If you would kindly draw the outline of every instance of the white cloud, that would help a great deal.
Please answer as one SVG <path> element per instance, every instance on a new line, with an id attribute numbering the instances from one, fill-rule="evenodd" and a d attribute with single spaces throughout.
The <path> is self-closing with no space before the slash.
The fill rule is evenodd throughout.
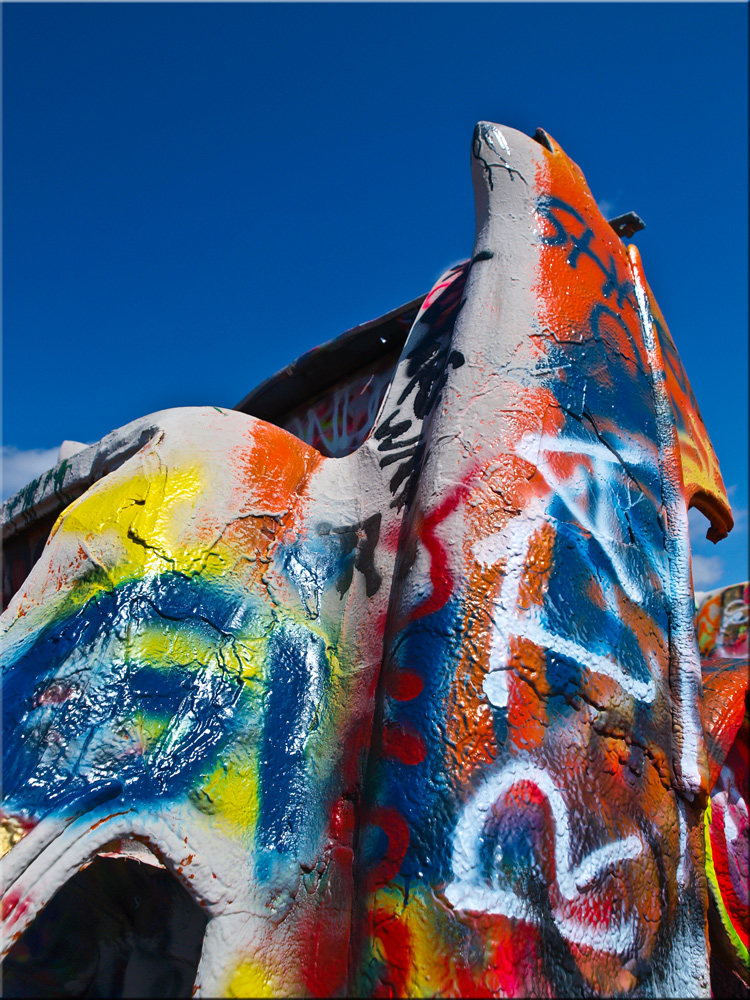
<path id="1" fill-rule="evenodd" d="M 719 556 L 704 556 L 697 554 L 692 554 L 693 581 L 695 590 L 710 590 L 720 584 L 724 568 L 723 562 Z"/>
<path id="2" fill-rule="evenodd" d="M 2 473 L 0 495 L 0 499 L 5 500 L 44 472 L 56 466 L 59 448 L 43 449 L 36 448 L 28 449 L 19 449 L 13 446 L 3 445 L 2 450 Z"/>
<path id="3" fill-rule="evenodd" d="M 597 200 L 597 204 L 600 211 L 605 218 L 609 218 L 612 213 L 614 208 L 614 204 L 610 201 L 605 199 Z"/>

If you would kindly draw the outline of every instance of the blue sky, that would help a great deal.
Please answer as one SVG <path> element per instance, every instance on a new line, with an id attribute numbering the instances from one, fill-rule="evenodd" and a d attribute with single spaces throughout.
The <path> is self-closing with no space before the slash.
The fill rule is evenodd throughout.
<path id="1" fill-rule="evenodd" d="M 424 292 L 447 265 L 470 255 L 474 231 L 469 149 L 474 122 L 486 118 L 530 133 L 543 126 L 582 167 L 596 198 L 610 215 L 636 210 L 648 225 L 634 240 L 682 356 L 719 457 L 736 515 L 737 531 L 719 546 L 695 542 L 696 587 L 703 589 L 747 578 L 748 441 L 747 277 L 747 4 L 738 3 L 36 4 L 3 4 L 4 367 L 3 426 L 7 481 L 52 460 L 63 438 L 89 442 L 132 419 L 166 406 L 237 403 L 255 384 L 309 348 Z"/>

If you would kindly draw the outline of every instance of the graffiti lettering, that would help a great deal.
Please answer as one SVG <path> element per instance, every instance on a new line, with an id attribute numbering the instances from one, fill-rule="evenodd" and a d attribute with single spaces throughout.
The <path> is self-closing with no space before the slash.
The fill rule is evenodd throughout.
<path id="1" fill-rule="evenodd" d="M 399 510 L 411 501 L 423 454 L 421 433 L 408 437 L 414 423 L 421 425 L 433 410 L 444 388 L 449 372 L 462 366 L 466 360 L 459 351 L 451 350 L 451 338 L 460 300 L 465 286 L 469 266 L 465 263 L 452 269 L 437 287 L 437 296 L 433 293 L 426 299 L 415 325 L 426 328 L 407 353 L 405 368 L 406 384 L 396 400 L 396 408 L 387 414 L 374 433 L 378 451 L 387 453 L 380 460 L 381 469 L 397 463 L 397 468 L 391 477 L 389 485 L 394 496 L 391 504 Z M 401 409 L 408 399 L 411 412 Z"/>
<path id="2" fill-rule="evenodd" d="M 719 538 L 732 524 L 719 468 L 676 352 L 637 262 L 599 212 L 580 172 L 552 139 L 480 123 L 472 139 L 479 225 L 473 258 L 447 271 L 424 300 L 397 365 L 385 355 L 289 415 L 286 429 L 221 408 L 163 411 L 121 433 L 129 456 L 63 511 L 48 542 L 2 618 L 4 814 L 0 817 L 7 960 L 17 972 L 33 949 L 22 935 L 76 873 L 134 843 L 183 886 L 208 917 L 193 992 L 205 996 L 710 996 L 707 919 L 735 973 L 746 968 L 748 798 L 745 717 L 746 592 L 707 595 L 697 615 L 704 676 L 700 694 L 686 531 L 688 503 L 701 503 Z M 62 995 L 68 981 L 57 957 L 48 977 Z"/>

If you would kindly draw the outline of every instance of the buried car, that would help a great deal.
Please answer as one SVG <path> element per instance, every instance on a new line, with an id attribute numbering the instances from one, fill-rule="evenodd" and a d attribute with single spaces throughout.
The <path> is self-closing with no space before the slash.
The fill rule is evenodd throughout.
<path id="1" fill-rule="evenodd" d="M 699 507 L 716 542 L 733 527 L 720 470 L 675 346 L 643 273 L 638 251 L 621 239 L 638 227 L 637 216 L 605 221 L 580 171 L 551 137 L 480 122 L 472 140 L 477 227 L 473 256 L 441 277 L 427 296 L 360 330 L 338 352 L 358 356 L 312 400 L 298 396 L 303 375 L 332 355 L 330 344 L 232 410 L 215 407 L 167 410 L 136 421 L 69 459 L 6 506 L 6 523 L 19 548 L 38 526 L 2 621 L 4 724 L 4 926 L 6 986 L 28 996 L 42 975 L 63 995 L 91 990 L 213 996 L 710 995 L 706 811 L 712 787 L 724 773 L 725 796 L 710 815 L 729 816 L 734 738 L 742 724 L 745 692 L 734 656 L 712 671 L 714 695 L 707 711 L 695 623 L 686 511 Z M 77 926 L 89 923 L 117 897 L 120 917 L 88 942 L 79 967 L 62 969 Z M 738 951 L 721 912 L 727 955 Z M 138 906 L 158 909 L 139 924 Z"/>

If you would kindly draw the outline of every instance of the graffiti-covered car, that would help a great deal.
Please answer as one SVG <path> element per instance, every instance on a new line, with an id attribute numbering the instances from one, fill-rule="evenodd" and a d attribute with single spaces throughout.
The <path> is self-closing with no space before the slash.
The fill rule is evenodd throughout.
<path id="1" fill-rule="evenodd" d="M 218 407 L 166 410 L 136 421 L 62 463 L 5 505 L 8 605 L 3 620 L 5 983 L 20 994 L 49 983 L 67 993 L 233 996 L 710 996 L 708 914 L 715 911 L 728 978 L 746 975 L 746 789 L 735 740 L 745 717 L 745 690 L 734 654 L 703 668 L 721 695 L 705 699 L 688 542 L 688 507 L 699 507 L 716 542 L 733 527 L 717 461 L 675 346 L 628 237 L 641 224 L 635 215 L 604 220 L 579 169 L 551 137 L 480 122 L 471 141 L 478 229 L 472 259 L 448 269 L 428 294 L 304 357 L 231 410 Z"/>

